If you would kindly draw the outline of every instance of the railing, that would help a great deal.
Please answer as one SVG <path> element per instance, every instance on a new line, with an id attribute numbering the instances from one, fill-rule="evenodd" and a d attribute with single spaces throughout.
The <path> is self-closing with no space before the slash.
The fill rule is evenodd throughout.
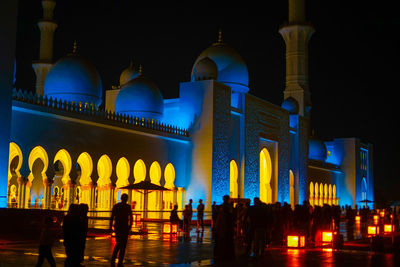
<path id="1" fill-rule="evenodd" d="M 153 119 L 134 117 L 116 112 L 101 109 L 94 104 L 87 104 L 89 103 L 82 104 L 81 102 L 77 103 L 50 97 L 35 94 L 25 91 L 17 90 L 14 87 L 12 95 L 13 100 L 46 107 L 57 110 L 60 110 L 76 114 L 78 114 L 96 118 L 100 118 L 108 121 L 117 122 L 125 127 L 144 128 L 162 132 L 181 136 L 185 137 L 189 137 L 189 131 L 185 129 L 163 123 Z"/>

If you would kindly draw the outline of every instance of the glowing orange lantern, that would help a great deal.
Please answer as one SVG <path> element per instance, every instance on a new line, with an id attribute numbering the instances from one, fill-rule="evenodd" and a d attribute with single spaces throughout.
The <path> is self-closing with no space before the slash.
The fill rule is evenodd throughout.
<path id="1" fill-rule="evenodd" d="M 323 231 L 322 234 L 322 242 L 325 243 L 331 243 L 333 240 L 333 232 L 331 231 Z"/>
<path id="2" fill-rule="evenodd" d="M 287 238 L 287 247 L 290 248 L 304 248 L 305 246 L 305 236 L 293 235 L 288 235 Z"/>
<path id="3" fill-rule="evenodd" d="M 389 224 L 385 224 L 384 227 L 384 233 L 392 233 L 393 231 L 393 225 Z"/>
<path id="4" fill-rule="evenodd" d="M 375 226 L 368 226 L 368 235 L 370 236 L 374 236 L 379 234 L 379 227 Z"/>
<path id="5" fill-rule="evenodd" d="M 360 223 L 361 218 L 358 214 L 356 217 L 355 215 L 355 219 L 356 223 Z"/>

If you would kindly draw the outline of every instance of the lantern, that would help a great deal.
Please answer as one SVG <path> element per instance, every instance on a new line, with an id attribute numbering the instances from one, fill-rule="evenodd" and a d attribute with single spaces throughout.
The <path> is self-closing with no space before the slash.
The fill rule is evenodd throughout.
<path id="1" fill-rule="evenodd" d="M 392 233 L 393 231 L 393 225 L 389 224 L 385 224 L 384 227 L 384 233 L 389 234 L 387 233 Z"/>
<path id="2" fill-rule="evenodd" d="M 287 238 L 287 248 L 304 248 L 305 246 L 305 236 L 301 235 L 288 235 Z"/>
<path id="3" fill-rule="evenodd" d="M 368 236 L 374 236 L 379 234 L 379 227 L 375 226 L 368 226 Z"/>

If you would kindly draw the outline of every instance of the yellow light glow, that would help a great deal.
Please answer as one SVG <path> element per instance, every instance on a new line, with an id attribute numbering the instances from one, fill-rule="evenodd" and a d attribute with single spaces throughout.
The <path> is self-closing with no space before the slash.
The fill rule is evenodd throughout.
<path id="1" fill-rule="evenodd" d="M 356 217 L 355 215 L 355 221 L 358 223 L 360 223 L 361 217 L 357 215 Z"/>
<path id="2" fill-rule="evenodd" d="M 389 224 L 385 224 L 384 227 L 384 233 L 392 233 L 393 231 L 393 226 Z"/>
<path id="3" fill-rule="evenodd" d="M 375 235 L 379 234 L 379 228 L 376 226 L 368 226 L 368 235 Z"/>
<path id="4" fill-rule="evenodd" d="M 171 232 L 171 223 L 167 222 L 166 221 L 163 225 L 163 233 L 166 234 L 170 234 Z"/>
<path id="5" fill-rule="evenodd" d="M 381 211 L 380 213 L 380 217 L 384 217 L 385 215 L 385 211 Z"/>
<path id="6" fill-rule="evenodd" d="M 156 161 L 155 161 L 151 164 L 149 173 L 151 182 L 154 184 L 160 185 L 161 173 L 161 168 L 158 162 Z"/>
<path id="7" fill-rule="evenodd" d="M 140 160 L 137 160 L 134 166 L 134 173 L 135 183 L 137 183 L 145 180 L 146 176 L 146 166 L 143 160 L 139 159 Z"/>
<path id="8" fill-rule="evenodd" d="M 290 248 L 295 248 L 299 247 L 299 238 L 298 236 L 294 236 L 290 235 L 288 236 L 287 237 L 287 247 Z"/>
<path id="9" fill-rule="evenodd" d="M 239 197 L 238 196 L 238 168 L 236 162 L 233 160 L 231 160 L 230 163 L 230 197 L 235 198 Z"/>
<path id="10" fill-rule="evenodd" d="M 165 182 L 165 187 L 169 189 L 172 189 L 174 186 L 175 174 L 175 170 L 172 164 L 170 163 L 168 163 L 165 168 L 164 174 Z"/>
<path id="11" fill-rule="evenodd" d="M 305 236 L 300 236 L 300 243 L 299 247 L 305 247 Z"/>
<path id="12" fill-rule="evenodd" d="M 270 155 L 267 149 L 265 148 L 264 147 L 260 153 L 260 200 L 263 202 L 268 203 L 272 203 L 272 189 L 271 185 L 272 171 L 272 164 Z"/>
<path id="13" fill-rule="evenodd" d="M 118 188 L 123 187 L 129 185 L 129 181 L 128 180 L 130 172 L 130 166 L 128 160 L 124 157 L 123 157 L 118 160 L 116 167 L 117 180 L 116 185 Z"/>
<path id="14" fill-rule="evenodd" d="M 333 233 L 331 232 L 322 232 L 322 242 L 332 242 L 333 238 Z"/>

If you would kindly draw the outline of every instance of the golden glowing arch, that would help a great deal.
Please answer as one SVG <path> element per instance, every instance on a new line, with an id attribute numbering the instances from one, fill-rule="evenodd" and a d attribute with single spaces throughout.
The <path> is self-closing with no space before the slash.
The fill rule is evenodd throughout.
<path id="1" fill-rule="evenodd" d="M 310 182 L 309 191 L 310 189 L 310 197 L 314 196 L 314 186 L 313 182 Z"/>
<path id="2" fill-rule="evenodd" d="M 149 174 L 151 182 L 154 184 L 160 185 L 160 181 L 162 173 L 161 168 L 158 162 L 156 161 L 154 161 L 151 165 L 150 167 Z"/>
<path id="3" fill-rule="evenodd" d="M 138 159 L 134 165 L 133 173 L 134 175 L 134 179 L 135 179 L 134 183 L 137 183 L 145 180 L 146 176 L 146 166 L 143 160 L 141 159 Z"/>
<path id="4" fill-rule="evenodd" d="M 129 180 L 128 180 L 130 172 L 130 166 L 128 160 L 124 157 L 123 157 L 118 160 L 116 167 L 117 180 L 116 185 L 118 188 L 123 187 L 129 185 Z"/>
<path id="5" fill-rule="evenodd" d="M 18 156 L 19 158 L 18 163 L 15 169 L 15 172 L 18 177 L 20 177 L 20 171 L 23 161 L 23 156 L 22 152 L 20 148 L 16 143 L 12 142 L 10 142 L 9 150 L 9 154 L 8 173 L 8 179 L 9 181 L 12 177 L 11 171 L 10 169 L 10 165 L 13 159 Z"/>
<path id="6" fill-rule="evenodd" d="M 31 151 L 28 158 L 28 164 L 30 171 L 28 178 L 31 183 L 34 177 L 32 172 L 33 170 L 33 165 L 36 160 L 39 159 L 42 161 L 44 166 L 41 172 L 42 178 L 44 182 L 46 178 L 47 180 L 46 172 L 48 168 L 49 161 L 48 159 L 48 155 L 44 148 L 41 146 L 35 146 Z"/>
<path id="7" fill-rule="evenodd" d="M 174 188 L 175 174 L 175 170 L 172 164 L 170 163 L 169 162 L 166 166 L 164 171 L 165 185 L 166 188 L 170 189 Z"/>
<path id="8" fill-rule="evenodd" d="M 238 168 L 236 163 L 235 160 L 231 160 L 230 163 L 230 197 L 234 198 L 238 198 Z"/>
<path id="9" fill-rule="evenodd" d="M 66 184 L 71 180 L 69 175 L 72 167 L 72 161 L 70 155 L 67 150 L 63 149 L 61 149 L 55 155 L 53 163 L 55 163 L 58 161 L 60 161 L 63 166 L 64 171 L 61 180 L 64 183 L 62 184 Z"/>
<path id="10" fill-rule="evenodd" d="M 98 161 L 97 165 L 97 169 L 98 175 L 99 177 L 97 182 L 98 186 L 104 186 L 112 183 L 111 182 L 110 178 L 112 173 L 112 163 L 110 159 L 106 154 L 102 155 Z"/>
<path id="11" fill-rule="evenodd" d="M 289 170 L 289 198 L 292 209 L 294 209 L 295 202 L 294 187 L 294 175 L 292 170 Z"/>
<path id="12" fill-rule="evenodd" d="M 92 181 L 91 177 L 93 169 L 93 162 L 91 156 L 86 152 L 84 152 L 80 154 L 77 160 L 77 162 L 79 165 L 81 170 L 81 174 L 79 182 L 81 186 L 84 185 L 89 185 Z"/>
<path id="13" fill-rule="evenodd" d="M 272 163 L 270 155 L 267 149 L 263 148 L 260 153 L 260 200 L 263 202 L 268 203 L 272 203 L 272 189 L 271 185 L 272 171 Z"/>

